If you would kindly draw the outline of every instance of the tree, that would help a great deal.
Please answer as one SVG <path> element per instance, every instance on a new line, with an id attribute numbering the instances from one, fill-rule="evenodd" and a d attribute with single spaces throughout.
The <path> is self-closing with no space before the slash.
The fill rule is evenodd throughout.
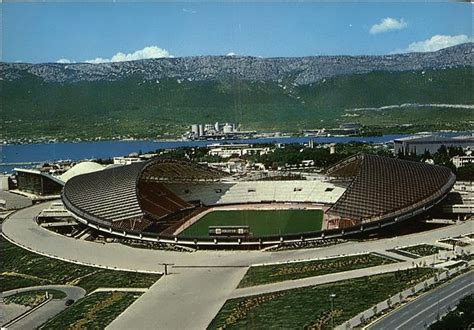
<path id="1" fill-rule="evenodd" d="M 474 181 L 474 164 L 468 164 L 464 166 L 457 169 L 457 179 L 461 181 Z"/>

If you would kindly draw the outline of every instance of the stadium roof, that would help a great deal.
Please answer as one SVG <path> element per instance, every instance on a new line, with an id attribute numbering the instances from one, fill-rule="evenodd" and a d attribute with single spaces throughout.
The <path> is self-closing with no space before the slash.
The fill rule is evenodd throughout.
<path id="1" fill-rule="evenodd" d="M 130 165 L 111 167 L 103 170 L 76 176 L 72 178 L 67 182 L 63 191 L 63 200 L 67 208 L 75 214 L 89 221 L 96 222 L 106 225 L 132 220 L 141 221 L 145 215 L 141 205 L 140 193 L 138 185 L 139 181 L 166 182 L 187 182 L 209 180 L 215 180 L 223 176 L 223 173 L 191 162 L 171 160 L 153 160 L 146 162 L 134 163 Z"/>
<path id="2" fill-rule="evenodd" d="M 455 182 L 455 176 L 449 168 L 417 162 L 396 159 L 372 155 L 359 154 L 342 161 L 328 170 L 327 174 L 332 177 L 351 179 L 352 181 L 345 192 L 329 210 L 327 214 L 352 221 L 356 223 L 376 221 L 389 216 L 401 215 L 421 207 L 449 191 Z"/>

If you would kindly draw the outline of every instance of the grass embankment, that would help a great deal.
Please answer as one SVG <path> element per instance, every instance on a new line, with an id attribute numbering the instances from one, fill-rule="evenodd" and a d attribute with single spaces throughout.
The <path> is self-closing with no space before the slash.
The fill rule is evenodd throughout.
<path id="1" fill-rule="evenodd" d="M 407 252 L 421 257 L 426 256 L 428 256 L 439 253 L 440 251 L 444 251 L 448 250 L 448 249 L 440 247 L 427 244 L 422 244 L 418 245 L 407 247 L 400 249 L 399 250 Z"/>
<path id="2" fill-rule="evenodd" d="M 322 210 L 230 210 L 228 211 L 214 211 L 204 215 L 201 219 L 181 233 L 180 236 L 187 237 L 209 237 L 208 230 L 210 226 L 249 226 L 250 236 L 267 236 L 296 233 L 312 232 L 321 230 L 323 214 Z"/>
<path id="3" fill-rule="evenodd" d="M 82 299 L 53 318 L 44 325 L 41 329 L 103 329 L 119 315 L 141 295 L 139 293 L 123 292 L 97 292 Z"/>
<path id="4" fill-rule="evenodd" d="M 64 292 L 56 290 L 35 290 L 36 291 L 31 291 L 19 293 L 11 296 L 6 297 L 3 299 L 5 304 L 17 304 L 26 306 L 31 307 L 35 306 L 41 303 L 46 300 L 46 291 L 48 292 L 49 296 L 53 299 L 62 299 L 66 297 L 66 295 Z"/>
<path id="5" fill-rule="evenodd" d="M 37 285 L 66 284 L 79 286 L 90 292 L 99 287 L 135 287 L 140 288 L 149 287 L 159 279 L 161 275 L 155 274 L 149 274 L 121 271 L 117 271 L 79 265 L 46 257 L 30 252 L 10 243 L 2 237 L 0 237 L 0 249 L 1 253 L 0 272 L 0 291 L 4 291 Z"/>
<path id="6" fill-rule="evenodd" d="M 228 300 L 210 325 L 210 329 L 225 327 L 227 329 L 250 328 L 276 328 L 289 329 L 318 327 L 329 328 L 332 315 L 335 325 L 341 324 L 363 311 L 395 294 L 416 284 L 432 276 L 435 271 L 427 268 L 419 268 L 406 271 L 402 271 L 348 280 L 327 284 L 282 291 L 269 294 Z M 330 294 L 336 294 L 334 301 L 334 310 L 331 315 Z"/>
<path id="7" fill-rule="evenodd" d="M 392 263 L 394 262 L 388 259 L 370 254 L 364 254 L 355 256 L 341 257 L 322 260 L 281 264 L 250 267 L 244 277 L 240 282 L 239 287 L 246 287 L 271 283 L 288 280 L 292 280 L 309 277 L 358 269 Z"/>

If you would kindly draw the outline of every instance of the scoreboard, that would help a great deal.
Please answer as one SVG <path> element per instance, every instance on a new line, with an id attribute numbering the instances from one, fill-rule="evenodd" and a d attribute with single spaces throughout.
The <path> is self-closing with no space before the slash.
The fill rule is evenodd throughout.
<path id="1" fill-rule="evenodd" d="M 249 226 L 210 226 L 209 225 L 208 230 L 210 236 L 248 236 L 250 232 L 249 231 Z"/>

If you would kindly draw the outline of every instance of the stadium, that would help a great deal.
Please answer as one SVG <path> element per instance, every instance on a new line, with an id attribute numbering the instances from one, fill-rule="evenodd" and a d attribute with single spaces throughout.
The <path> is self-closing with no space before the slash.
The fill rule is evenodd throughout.
<path id="1" fill-rule="evenodd" d="M 325 175 L 312 180 L 278 180 L 253 181 L 236 179 L 223 172 L 198 164 L 186 161 L 156 159 L 144 162 L 110 168 L 73 177 L 66 184 L 62 192 L 63 203 L 76 220 L 99 231 L 131 239 L 196 247 L 262 247 L 284 243 L 335 238 L 378 229 L 412 218 L 430 208 L 443 199 L 455 184 L 455 175 L 446 167 L 389 158 L 375 155 L 357 154 L 338 163 L 326 171 Z"/>

